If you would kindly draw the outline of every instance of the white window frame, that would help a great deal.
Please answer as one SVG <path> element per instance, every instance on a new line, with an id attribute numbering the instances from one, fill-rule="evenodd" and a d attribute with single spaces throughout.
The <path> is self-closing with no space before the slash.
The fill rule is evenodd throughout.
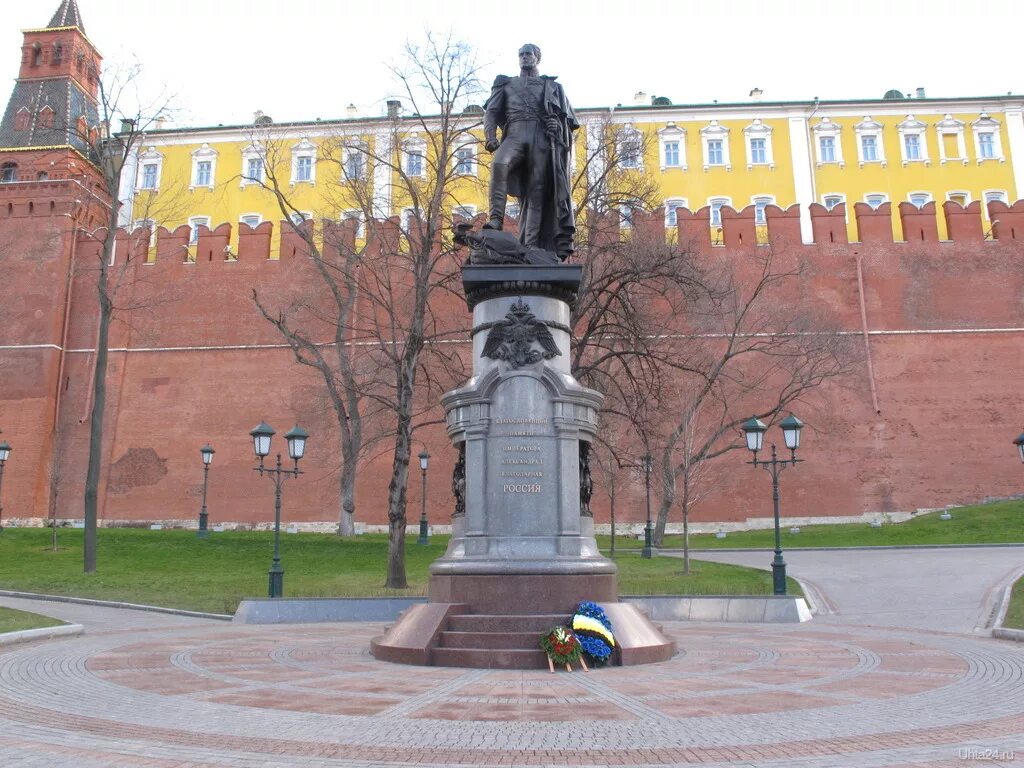
<path id="1" fill-rule="evenodd" d="M 913 114 L 908 114 L 906 119 L 897 124 L 902 165 L 906 167 L 911 163 L 919 162 L 928 167 L 931 162 L 928 151 L 927 138 L 927 128 L 926 124 L 916 119 Z M 907 157 L 907 147 L 906 138 L 910 135 L 917 135 L 921 157 L 912 159 Z"/>
<path id="2" fill-rule="evenodd" d="M 402 209 L 400 220 L 402 234 L 407 236 L 411 229 L 410 224 L 413 219 L 418 219 L 415 208 L 411 207 L 406 207 Z"/>
<path id="3" fill-rule="evenodd" d="M 990 196 L 998 196 L 997 199 L 1005 204 L 1009 205 L 1009 198 L 1007 190 L 1001 189 L 988 189 L 982 191 L 982 206 L 986 216 L 988 215 L 988 203 L 991 202 Z"/>
<path id="4" fill-rule="evenodd" d="M 686 129 L 678 126 L 673 122 L 669 122 L 666 127 L 658 131 L 659 143 L 659 159 L 660 169 L 663 171 L 669 168 L 678 168 L 685 172 L 688 168 L 686 157 Z M 667 161 L 666 144 L 676 142 L 678 149 L 678 163 L 670 165 Z"/>
<path id="5" fill-rule="evenodd" d="M 883 131 L 884 126 L 879 122 L 875 121 L 870 115 L 865 115 L 861 121 L 854 126 L 858 157 L 858 167 L 863 168 L 866 163 L 878 163 L 881 168 L 887 168 L 887 163 L 884 146 Z M 862 139 L 866 136 L 874 136 L 877 157 L 873 160 L 869 160 L 864 157 Z"/>
<path id="6" fill-rule="evenodd" d="M 265 151 L 261 145 L 254 142 L 241 151 L 242 158 L 240 180 L 240 188 L 244 189 L 247 186 L 251 185 L 262 186 L 263 181 L 266 177 L 266 160 Z M 249 164 L 249 160 L 260 159 L 262 170 L 262 178 L 259 180 L 253 180 L 248 176 Z"/>
<path id="7" fill-rule="evenodd" d="M 750 124 L 743 129 L 747 155 L 747 171 L 752 170 L 754 166 L 767 166 L 770 170 L 774 170 L 775 166 L 773 153 L 772 138 L 773 129 L 763 123 L 762 118 L 755 118 Z M 765 144 L 765 160 L 761 163 L 755 163 L 753 157 L 752 139 L 763 139 Z"/>
<path id="8" fill-rule="evenodd" d="M 149 227 L 151 233 L 148 247 L 151 248 L 155 247 L 157 243 L 157 230 L 158 226 L 156 220 L 149 218 L 142 218 L 134 221 L 132 225 L 132 231 L 144 227 Z M 111 254 L 111 266 L 114 262 L 113 261 L 116 252 Z"/>
<path id="9" fill-rule="evenodd" d="M 211 148 L 208 143 L 204 143 L 201 147 L 191 152 L 192 162 L 189 191 L 193 191 L 197 188 L 205 188 L 211 190 L 215 188 L 216 172 L 216 165 L 218 153 L 215 149 Z M 210 171 L 209 182 L 206 184 L 198 184 L 198 171 L 200 162 L 210 162 Z"/>
<path id="10" fill-rule="evenodd" d="M 665 223 L 666 227 L 675 227 L 678 225 L 677 210 L 680 208 L 688 208 L 688 202 L 686 198 L 669 198 L 664 201 L 665 215 Z"/>
<path id="11" fill-rule="evenodd" d="M 816 166 L 820 168 L 825 165 L 836 165 L 840 168 L 845 168 L 845 162 L 842 148 L 841 135 L 842 126 L 834 122 L 828 117 L 824 117 L 812 128 L 815 138 L 814 142 L 816 157 Z M 824 160 L 822 156 L 822 145 L 820 140 L 824 137 L 833 139 L 834 155 L 833 160 Z"/>
<path id="12" fill-rule="evenodd" d="M 643 172 L 644 167 L 643 146 L 643 135 L 631 124 L 627 123 L 618 133 L 616 137 L 616 148 L 618 159 L 618 164 L 620 169 Z M 635 154 L 628 151 L 629 145 L 635 145 Z M 627 157 L 632 157 L 632 163 L 626 163 Z"/>
<path id="13" fill-rule="evenodd" d="M 244 213 L 239 216 L 239 224 L 249 226 L 254 229 L 263 223 L 263 216 L 259 213 Z M 255 226 L 245 220 L 255 218 L 258 220 Z"/>
<path id="14" fill-rule="evenodd" d="M 755 206 L 755 215 L 754 220 L 756 226 L 767 226 L 767 217 L 764 209 L 769 205 L 777 205 L 775 196 L 767 194 L 759 194 L 751 197 L 751 204 Z M 765 203 L 761 208 L 762 218 L 758 221 L 757 211 L 757 207 L 760 202 Z"/>
<path id="15" fill-rule="evenodd" d="M 162 175 L 163 155 L 156 150 L 155 147 L 149 147 L 147 150 L 139 155 L 137 183 L 137 188 L 141 191 L 158 192 L 161 185 Z M 147 166 L 155 166 L 155 181 L 154 185 L 148 187 L 143 185 Z"/>
<path id="16" fill-rule="evenodd" d="M 317 146 L 304 137 L 300 142 L 291 147 L 291 187 L 300 184 L 308 184 L 315 186 L 316 180 L 317 150 Z M 309 159 L 309 179 L 299 179 L 298 175 L 299 163 L 300 159 Z"/>
<path id="17" fill-rule="evenodd" d="M 521 205 L 517 202 L 509 201 L 506 205 L 505 216 L 506 218 L 518 221 L 521 215 Z"/>
<path id="18" fill-rule="evenodd" d="M 721 125 L 718 120 L 711 120 L 708 125 L 700 130 L 703 154 L 703 171 L 707 171 L 712 167 L 723 167 L 728 171 L 732 170 L 729 142 L 729 129 Z M 709 158 L 709 143 L 713 140 L 720 140 L 722 144 L 722 162 L 711 165 Z"/>
<path id="19" fill-rule="evenodd" d="M 472 177 L 478 176 L 478 161 L 477 150 L 475 142 L 465 142 L 457 147 L 452 155 L 452 169 L 455 176 Z M 469 152 L 469 169 L 466 171 L 459 171 L 460 161 L 459 152 Z"/>
<path id="20" fill-rule="evenodd" d="M 191 216 L 188 220 L 188 224 L 190 228 L 190 232 L 189 245 L 194 245 L 198 243 L 199 233 L 198 229 L 199 225 L 206 226 L 209 230 L 211 221 L 211 217 L 207 216 Z"/>
<path id="21" fill-rule="evenodd" d="M 1006 163 L 1000 133 L 1000 123 L 990 117 L 986 112 L 980 114 L 979 119 L 971 123 L 974 140 L 975 157 L 978 166 L 987 161 L 994 161 L 1000 163 Z M 979 137 L 981 133 L 993 133 L 993 146 L 994 156 L 986 158 L 981 157 Z"/>
<path id="22" fill-rule="evenodd" d="M 288 217 L 293 226 L 298 226 L 307 221 L 313 220 L 313 213 L 309 211 L 293 211 Z"/>
<path id="23" fill-rule="evenodd" d="M 343 146 L 342 153 L 341 182 L 363 181 L 367 178 L 368 162 L 368 146 L 367 142 L 360 140 L 355 141 L 346 141 Z M 353 158 L 358 158 L 360 163 L 359 174 L 354 177 L 349 174 L 349 164 Z"/>
<path id="24" fill-rule="evenodd" d="M 720 211 L 721 207 L 726 206 L 732 207 L 732 198 L 725 196 L 715 196 L 707 198 L 707 204 L 710 209 L 709 216 L 709 225 L 712 227 L 722 227 L 722 221 Z M 718 221 L 714 221 L 716 213 L 718 217 Z M 717 211 L 714 204 L 719 203 Z"/>
<path id="25" fill-rule="evenodd" d="M 402 144 L 402 170 L 406 176 L 417 178 L 422 178 L 426 176 L 427 170 L 426 156 L 427 146 L 426 141 L 417 137 L 413 137 L 405 140 Z M 409 166 L 410 155 L 417 154 L 421 157 L 420 164 L 420 169 L 419 173 L 411 173 Z"/>
<path id="26" fill-rule="evenodd" d="M 964 165 L 968 164 L 964 134 L 965 124 L 961 121 L 953 118 L 951 114 L 945 114 L 942 120 L 935 124 L 936 135 L 938 144 L 940 166 L 950 162 L 960 162 Z M 944 135 L 955 135 L 958 152 L 958 157 L 946 157 Z"/>
<path id="27" fill-rule="evenodd" d="M 933 196 L 930 192 L 922 190 L 915 190 L 907 193 L 906 200 L 914 205 L 919 209 L 920 209 L 929 202 L 933 202 Z M 923 197 L 926 199 L 919 205 L 912 199 L 915 197 Z"/>
<path id="28" fill-rule="evenodd" d="M 964 203 L 962 204 L 964 208 L 972 202 L 972 195 L 968 190 L 959 190 L 952 190 L 945 193 L 945 201 L 953 201 L 953 196 L 962 196 L 964 199 Z"/>
<path id="29" fill-rule="evenodd" d="M 355 235 L 356 239 L 365 237 L 365 226 L 366 222 L 364 212 L 360 209 L 350 209 L 342 211 L 339 217 L 339 224 L 349 220 L 353 220 L 357 221 L 357 225 Z"/>
<path id="30" fill-rule="evenodd" d="M 830 192 L 832 193 L 823 193 L 821 197 L 822 201 L 822 206 L 828 211 L 833 210 L 837 205 L 846 203 L 846 197 L 845 193 Z M 831 206 L 827 205 L 830 198 L 837 198 L 837 202 Z"/>
<path id="31" fill-rule="evenodd" d="M 869 192 L 864 194 L 863 201 L 870 206 L 873 210 L 878 210 L 882 205 L 890 201 L 887 193 L 879 192 Z M 873 197 L 877 197 L 882 198 L 877 206 L 871 204 L 869 198 Z"/>
<path id="32" fill-rule="evenodd" d="M 477 214 L 478 208 L 474 205 L 470 205 L 457 205 L 452 207 L 452 218 L 457 216 L 471 222 Z"/>

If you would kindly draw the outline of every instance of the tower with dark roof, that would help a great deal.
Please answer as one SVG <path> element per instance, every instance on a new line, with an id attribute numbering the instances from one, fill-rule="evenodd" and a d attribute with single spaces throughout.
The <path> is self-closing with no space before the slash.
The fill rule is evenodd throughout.
<path id="1" fill-rule="evenodd" d="M 0 122 L 0 182 L 31 181 L 43 178 L 58 178 L 68 174 L 73 156 L 87 160 L 91 136 L 99 129 L 97 102 L 98 98 L 101 57 L 85 33 L 77 0 L 62 0 L 47 27 L 24 30 L 20 70 L 9 102 Z"/>

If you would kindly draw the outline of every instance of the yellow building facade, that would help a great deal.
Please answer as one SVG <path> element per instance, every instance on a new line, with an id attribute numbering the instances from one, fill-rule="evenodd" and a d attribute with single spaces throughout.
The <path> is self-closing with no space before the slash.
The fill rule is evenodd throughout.
<path id="1" fill-rule="evenodd" d="M 582 110 L 574 165 L 581 169 L 581 154 L 608 152 L 608 144 L 593 137 L 611 132 L 617 142 L 617 163 L 656 181 L 656 203 L 665 206 L 667 225 L 674 225 L 674 208 L 710 208 L 713 240 L 723 205 L 740 210 L 754 204 L 760 221 L 765 205 L 801 205 L 801 232 L 806 243 L 812 241 L 808 205 L 846 203 L 849 238 L 857 240 L 852 204 L 892 202 L 894 238 L 901 239 L 897 203 L 981 202 L 987 224 L 986 202 L 997 199 L 1010 204 L 1024 195 L 1024 97 L 898 98 L 894 99 L 657 106 L 648 105 Z M 148 220 L 165 227 L 232 224 L 235 244 L 239 225 L 282 220 L 278 199 L 259 182 L 273 174 L 299 215 L 339 219 L 359 216 L 364 204 L 352 191 L 352 179 L 363 179 L 377 215 L 401 215 L 410 203 L 394 190 L 409 188 L 406 180 L 425 172 L 434 159 L 418 118 L 356 118 L 275 125 L 263 115 L 251 125 L 150 131 L 122 178 L 123 224 L 130 226 Z M 451 207 L 464 215 L 486 211 L 487 168 L 478 131 L 451 152 L 457 178 L 452 186 Z M 392 159 L 390 168 L 351 148 L 364 145 L 372 156 Z M 945 238 L 945 223 L 939 215 L 939 234 Z"/>

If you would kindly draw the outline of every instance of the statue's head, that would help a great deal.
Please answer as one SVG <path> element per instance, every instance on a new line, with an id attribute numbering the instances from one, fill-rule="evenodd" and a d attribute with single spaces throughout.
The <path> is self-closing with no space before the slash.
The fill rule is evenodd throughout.
<path id="1" fill-rule="evenodd" d="M 520 68 L 532 68 L 537 66 L 541 59 L 541 49 L 537 45 L 530 43 L 522 45 L 518 52 Z"/>

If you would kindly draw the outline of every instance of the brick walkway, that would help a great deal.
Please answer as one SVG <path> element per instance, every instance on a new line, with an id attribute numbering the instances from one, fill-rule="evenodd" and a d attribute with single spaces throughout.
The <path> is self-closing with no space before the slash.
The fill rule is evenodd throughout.
<path id="1" fill-rule="evenodd" d="M 5 599 L 0 603 L 49 613 L 87 624 L 85 636 L 9 647 L 0 651 L 0 766 L 94 767 L 438 765 L 701 765 L 842 768 L 1013 765 L 1012 751 L 1024 761 L 1024 649 L 1015 644 L 964 635 L 844 625 L 838 616 L 795 626 L 667 624 L 682 651 L 674 660 L 657 665 L 566 674 L 403 667 L 376 662 L 367 652 L 368 640 L 383 629 L 379 624 L 255 627 L 129 611 Z"/>

